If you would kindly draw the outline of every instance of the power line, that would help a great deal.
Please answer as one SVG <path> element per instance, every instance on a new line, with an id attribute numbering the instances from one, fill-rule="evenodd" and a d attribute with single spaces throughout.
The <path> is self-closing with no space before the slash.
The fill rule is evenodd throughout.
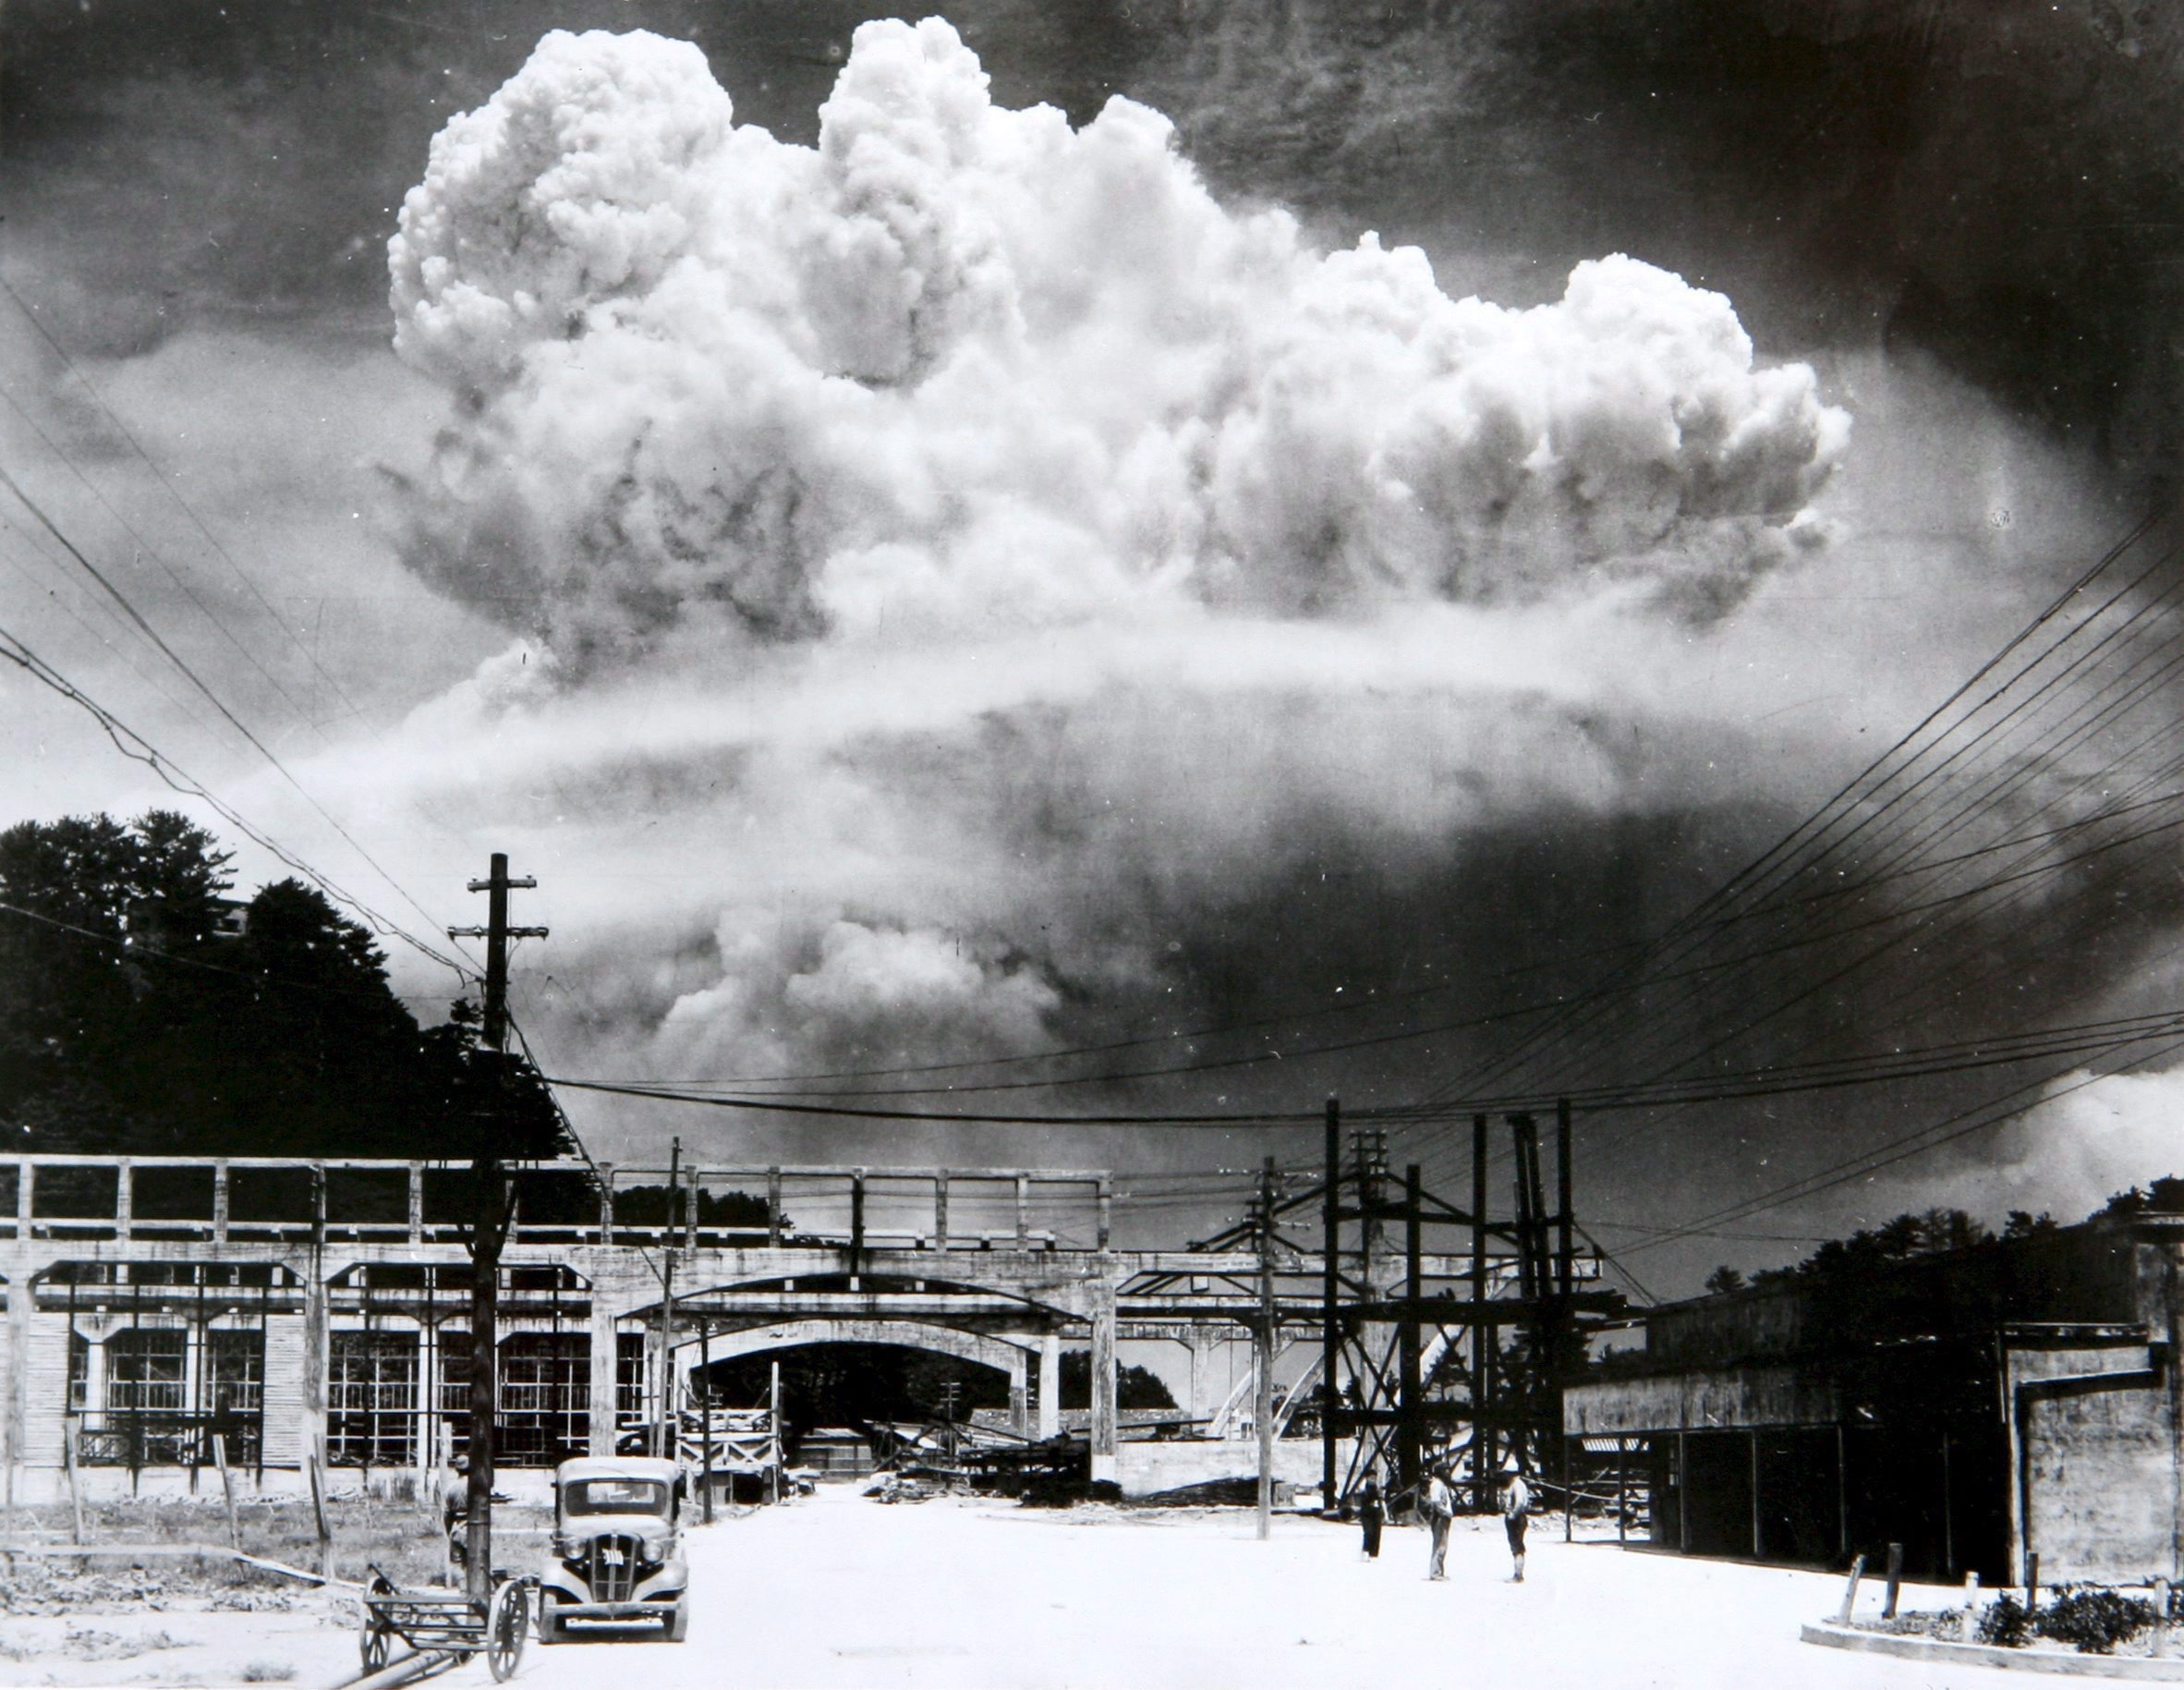
<path id="1" fill-rule="evenodd" d="M 433 918 L 306 787 L 158 634 L 136 608 L 20 487 L 1 465 L 0 480 L 32 516 L 78 563 L 113 597 L 135 624 L 175 663 L 213 707 L 399 896 L 430 922 Z M 150 743 L 132 734 L 141 745 Z"/>
<path id="2" fill-rule="evenodd" d="M 146 766 L 170 789 L 204 802 L 244 836 L 311 881 L 338 903 L 358 914 L 379 937 L 396 937 L 467 981 L 475 977 L 475 971 L 391 920 L 258 828 L 148 740 L 36 654 L 21 638 L 0 626 L 0 653 L 48 688 L 92 715 L 120 754 Z"/>
<path id="3" fill-rule="evenodd" d="M 243 979 L 254 984 L 382 1003 L 391 1000 L 401 1002 L 436 1002 L 427 998 L 406 998 L 390 991 L 382 994 L 230 967 L 151 946 L 134 944 L 128 938 L 102 932 L 15 904 L 0 901 L 0 912 L 34 921 L 114 948 L 127 951 L 140 959 L 148 959 Z"/>
<path id="4" fill-rule="evenodd" d="M 1786 866 L 1802 856 L 1809 863 L 1822 852 L 1852 837 L 1874 819 L 1870 814 L 1840 839 L 1831 839 L 1849 819 L 1853 794 L 1874 792 L 1918 765 L 1933 748 L 1931 745 L 1905 753 L 2153 530 L 2166 514 L 2166 508 L 2154 511 L 2058 595 L 1950 694 L 1783 837 L 1701 901 L 1644 949 L 1631 969 L 1571 1000 L 1563 1015 L 1536 1027 L 1512 1048 L 1428 1092 L 1427 1101 L 1474 1086 L 1579 1030 L 1588 1005 L 1645 989 L 1649 968 L 1684 954 L 1715 930 L 1717 910 L 1753 893 L 1764 898 L 1787 877 Z M 1967 721 L 2060 647 L 2057 640 L 1974 707 Z M 2165 558 L 2141 573 L 2134 581 L 2144 581 Z M 1914 781 L 1912 789 L 1934 776 L 1931 770 Z"/>
<path id="5" fill-rule="evenodd" d="M 152 457 L 132 432 L 85 375 L 67 349 L 14 287 L 0 275 L 0 286 L 133 451 L 171 496 L 212 549 L 287 637 L 353 715 L 363 712 L 297 634 L 216 536 L 164 468 Z"/>
<path id="6" fill-rule="evenodd" d="M 250 649 L 242 643 L 181 575 L 176 571 L 144 536 L 115 507 L 11 394 L 0 386 L 0 397 L 66 467 L 136 544 L 141 555 L 150 557 L 207 621 L 244 657 L 297 717 L 308 722 L 308 715 Z M 187 667 L 157 636 L 151 636 L 163 651 L 188 674 Z M 112 585 L 102 576 L 100 583 L 113 592 Z M 19 488 L 15 488 L 18 498 L 24 498 Z"/>

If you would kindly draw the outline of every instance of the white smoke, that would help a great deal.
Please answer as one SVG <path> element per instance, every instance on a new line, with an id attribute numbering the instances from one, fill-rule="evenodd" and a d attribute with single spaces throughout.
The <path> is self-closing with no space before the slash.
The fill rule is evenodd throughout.
<path id="1" fill-rule="evenodd" d="M 1176 153 L 1167 120 L 1121 98 L 1079 131 L 1053 109 L 996 107 L 978 63 L 942 20 L 862 27 L 809 150 L 738 125 L 697 49 L 649 35 L 551 34 L 504 89 L 440 135 L 391 249 L 398 352 L 461 397 L 420 506 L 416 554 L 441 583 L 588 665 L 686 623 L 770 637 L 1079 623 L 1152 598 L 1328 614 L 1391 601 L 1515 602 L 1628 579 L 1701 616 L 1719 614 L 1813 529 L 1798 520 L 1843 449 L 1848 425 L 1802 365 L 1762 371 L 1728 300 L 1625 257 L 1580 265 L 1560 302 L 1522 311 L 1442 295 L 1415 249 L 1312 252 L 1286 213 L 1223 209 Z"/>
<path id="2" fill-rule="evenodd" d="M 1769 572 L 1826 544 L 1811 505 L 1845 448 L 1849 424 L 1802 364 L 1762 370 L 1728 299 L 1621 256 L 1578 266 L 1561 300 L 1521 311 L 1443 295 L 1414 249 L 1313 251 L 1287 213 L 1222 207 L 1178 155 L 1165 118 L 1120 98 L 1079 130 L 1052 109 L 1002 110 L 954 31 L 932 19 L 862 27 L 809 149 L 740 125 L 697 49 L 648 35 L 550 35 L 508 86 L 440 135 L 391 249 L 397 350 L 454 400 L 431 468 L 407 484 L 411 565 L 531 642 L 411 722 L 389 776 L 423 808 L 457 801 L 529 860 L 608 861 L 642 896 L 566 881 L 554 941 L 560 976 L 588 981 L 566 1011 L 628 1066 L 687 1075 L 770 1073 L 855 1057 L 916 1061 L 1006 1052 L 1193 1007 L 1195 950 L 1217 930 L 1232 957 L 1265 938 L 1286 883 L 1335 857 L 1394 891 L 1447 880 L 1475 834 L 1562 818 L 1657 812 L 1688 799 L 1781 677 L 1759 645 L 1693 699 L 1676 667 Z"/>
<path id="3" fill-rule="evenodd" d="M 1981 1141 L 1977 1162 L 1923 1177 L 1887 1181 L 1867 1207 L 1889 1214 L 1935 1207 L 1959 1208 L 1998 1229 L 2012 1210 L 2048 1214 L 2066 1225 L 2082 1220 L 2118 1193 L 2169 1176 L 2184 1176 L 2184 1068 L 2141 1074 L 2070 1075 L 2053 1082 L 2041 1102 Z"/>

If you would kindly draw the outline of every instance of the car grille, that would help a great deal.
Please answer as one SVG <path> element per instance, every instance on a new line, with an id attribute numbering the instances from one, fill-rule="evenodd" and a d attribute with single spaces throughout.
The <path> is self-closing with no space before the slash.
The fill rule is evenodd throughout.
<path id="1" fill-rule="evenodd" d="M 639 1540 L 635 1537 L 609 1534 L 593 1539 L 580 1563 L 593 1600 L 599 1602 L 629 1601 L 639 1574 Z M 619 1551 L 620 1564 L 611 1564 L 609 1550 Z"/>

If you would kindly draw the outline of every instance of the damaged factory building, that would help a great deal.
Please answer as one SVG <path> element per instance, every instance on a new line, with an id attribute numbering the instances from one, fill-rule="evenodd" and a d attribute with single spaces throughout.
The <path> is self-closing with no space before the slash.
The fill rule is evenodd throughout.
<path id="1" fill-rule="evenodd" d="M 2184 1578 L 2184 1419 L 2177 1363 L 2184 1217 L 2141 1217 L 2042 1231 L 1852 1272 L 1800 1271 L 1744 1290 L 1660 1307 L 1645 1315 L 1644 1349 L 1614 1356 L 1564 1396 L 1564 1428 L 1647 1482 L 1653 1541 L 1685 1553 L 1840 1567 L 1860 1552 L 1877 1566 L 1890 1543 L 1902 1545 L 1907 1576 L 1954 1581 L 1973 1571 L 1991 1585 L 2022 1583 L 2035 1560 L 2042 1583 Z"/>

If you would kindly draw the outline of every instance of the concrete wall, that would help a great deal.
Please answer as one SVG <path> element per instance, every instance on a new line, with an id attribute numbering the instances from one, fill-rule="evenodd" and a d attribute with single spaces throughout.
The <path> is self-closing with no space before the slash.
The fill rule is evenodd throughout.
<path id="1" fill-rule="evenodd" d="M 1139 1497 L 1221 1479 L 1256 1478 L 1258 1450 L 1256 1440 L 1179 1440 L 1122 1441 L 1117 1451 L 1118 1480 L 1126 1497 Z M 1287 1485 L 1317 1490 L 1322 1477 L 1322 1445 L 1316 1440 L 1278 1440 L 1274 1445 L 1273 1475 Z M 1351 1454 L 1348 1442 L 1340 1445 L 1339 1471 L 1346 1471 Z"/>
<path id="2" fill-rule="evenodd" d="M 2039 1553 L 2043 1583 L 2084 1579 L 2131 1581 L 2177 1574 L 2174 1543 L 2178 1480 L 2166 1379 L 2147 1368 L 2145 1348 L 2011 1351 L 2008 1376 L 2018 1408 L 2013 1442 L 2022 1483 L 2011 1499 L 2020 1569 L 2026 1551 Z"/>
<path id="3" fill-rule="evenodd" d="M 1615 1436 L 1647 1432 L 1832 1424 L 1839 1413 L 1834 1387 L 1790 1367 L 1691 1371 L 1654 1377 L 1591 1382 L 1565 1392 L 1562 1426 L 1566 1432 L 1592 1436 Z"/>

